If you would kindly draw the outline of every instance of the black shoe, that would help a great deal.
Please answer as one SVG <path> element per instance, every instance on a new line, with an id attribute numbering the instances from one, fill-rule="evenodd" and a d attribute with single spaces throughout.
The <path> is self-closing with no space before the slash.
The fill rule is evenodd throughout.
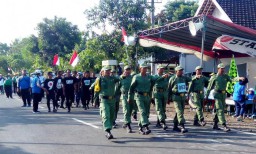
<path id="1" fill-rule="evenodd" d="M 162 126 L 163 130 L 167 130 L 168 128 L 166 124 L 163 124 Z"/>
<path id="2" fill-rule="evenodd" d="M 132 130 L 130 124 L 127 124 L 127 133 L 132 133 Z"/>
<path id="3" fill-rule="evenodd" d="M 71 110 L 70 109 L 66 112 L 70 113 Z"/>
<path id="4" fill-rule="evenodd" d="M 20 106 L 22 107 L 26 107 L 26 105 L 22 105 L 24 106 Z"/>
<path id="5" fill-rule="evenodd" d="M 146 135 L 146 133 L 144 131 L 142 127 L 140 127 L 139 130 L 139 134 Z"/>
<path id="6" fill-rule="evenodd" d="M 151 133 L 151 131 L 147 125 L 145 128 L 145 134 L 147 135 Z"/>
<path id="7" fill-rule="evenodd" d="M 137 120 L 137 114 L 133 114 L 133 118 L 136 122 Z"/>
<path id="8" fill-rule="evenodd" d="M 181 130 L 178 126 L 174 126 L 173 131 L 180 132 L 181 132 Z"/>
<path id="9" fill-rule="evenodd" d="M 106 135 L 105 135 L 107 139 L 113 139 L 113 135 L 111 134 L 110 130 L 106 130 Z"/>
<path id="10" fill-rule="evenodd" d="M 206 122 L 204 121 L 200 121 L 200 123 L 199 124 L 204 127 L 206 124 Z"/>
<path id="11" fill-rule="evenodd" d="M 87 105 L 87 109 L 89 109 L 89 105 Z"/>
<path id="12" fill-rule="evenodd" d="M 162 127 L 160 123 L 157 122 L 156 126 L 157 128 L 161 128 Z"/>
<path id="13" fill-rule="evenodd" d="M 199 122 L 196 120 L 195 120 L 193 124 L 195 126 L 201 126 Z"/>
<path id="14" fill-rule="evenodd" d="M 53 109 L 53 112 L 57 112 L 57 109 Z"/>
<path id="15" fill-rule="evenodd" d="M 113 128 L 117 128 L 118 124 L 117 126 L 116 122 L 113 123 Z"/>
<path id="16" fill-rule="evenodd" d="M 183 127 L 181 129 L 181 133 L 187 133 L 189 131 Z"/>
<path id="17" fill-rule="evenodd" d="M 64 110 L 64 106 L 60 106 L 59 108 L 63 108 Z"/>
<path id="18" fill-rule="evenodd" d="M 48 110 L 48 112 L 51 112 L 51 110 Z"/>
<path id="19" fill-rule="evenodd" d="M 215 130 L 219 130 L 221 129 L 217 126 L 219 125 L 215 123 L 213 126 L 213 129 Z"/>
<path id="20" fill-rule="evenodd" d="M 26 107 L 31 107 L 31 105 L 29 105 Z"/>
<path id="21" fill-rule="evenodd" d="M 232 130 L 225 125 L 227 124 L 223 124 L 223 131 L 228 132 Z"/>

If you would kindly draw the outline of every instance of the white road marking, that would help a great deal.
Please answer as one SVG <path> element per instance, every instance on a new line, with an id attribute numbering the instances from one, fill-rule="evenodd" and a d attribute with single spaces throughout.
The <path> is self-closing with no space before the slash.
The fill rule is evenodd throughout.
<path id="1" fill-rule="evenodd" d="M 88 123 L 84 121 L 74 118 L 71 118 L 74 120 L 80 123 L 84 124 L 88 126 L 90 126 L 97 129 L 101 129 L 101 128 L 97 126 L 90 123 Z"/>
<path id="2" fill-rule="evenodd" d="M 231 131 L 233 131 L 245 134 L 249 135 L 253 135 L 256 136 L 256 133 L 252 133 L 243 131 L 239 131 L 239 130 L 232 129 Z"/>

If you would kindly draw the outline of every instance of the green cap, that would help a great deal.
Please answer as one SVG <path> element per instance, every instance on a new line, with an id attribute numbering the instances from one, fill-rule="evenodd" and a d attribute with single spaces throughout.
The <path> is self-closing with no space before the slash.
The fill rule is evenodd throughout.
<path id="1" fill-rule="evenodd" d="M 180 66 L 177 66 L 175 69 L 175 71 L 183 70 L 184 69 Z"/>
<path id="2" fill-rule="evenodd" d="M 124 70 L 130 69 L 132 68 L 128 65 L 127 64 L 124 68 Z"/>
<path id="3" fill-rule="evenodd" d="M 157 68 L 157 69 L 164 68 L 165 68 L 165 66 L 161 64 L 162 65 L 158 65 Z"/>
<path id="4" fill-rule="evenodd" d="M 110 70 L 112 69 L 108 66 L 104 66 L 102 69 L 103 71 Z"/>
<path id="5" fill-rule="evenodd" d="M 225 68 L 225 65 L 223 63 L 219 63 L 221 64 L 218 64 L 217 68 Z"/>
<path id="6" fill-rule="evenodd" d="M 140 68 L 144 68 L 149 67 L 147 65 L 143 63 L 144 64 L 140 64 Z"/>
<path id="7" fill-rule="evenodd" d="M 199 66 L 198 66 L 194 69 L 196 70 L 203 69 L 203 67 Z"/>

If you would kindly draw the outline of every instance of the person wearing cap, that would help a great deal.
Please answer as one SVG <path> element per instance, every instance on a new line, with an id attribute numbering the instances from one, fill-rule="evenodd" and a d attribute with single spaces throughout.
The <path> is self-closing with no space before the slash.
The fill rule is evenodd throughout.
<path id="1" fill-rule="evenodd" d="M 192 99 L 194 104 L 196 108 L 196 113 L 194 117 L 194 126 L 205 126 L 206 124 L 205 120 L 204 122 L 203 109 L 204 93 L 204 87 L 206 87 L 208 83 L 209 79 L 201 74 L 203 69 L 201 66 L 197 66 L 195 69 L 196 73 L 192 78 L 192 80 L 189 86 L 188 91 L 188 96 L 189 96 L 191 92 L 193 96 Z"/>
<path id="2" fill-rule="evenodd" d="M 131 72 L 131 67 L 127 65 L 127 66 L 124 67 L 124 71 L 120 78 L 120 79 L 119 85 L 121 93 L 121 98 L 123 110 L 124 116 L 124 121 L 123 128 L 127 128 L 127 132 L 130 133 L 132 133 L 131 122 L 131 116 L 134 104 L 135 103 L 128 103 L 128 93 L 131 83 L 132 79 Z"/>
<path id="3" fill-rule="evenodd" d="M 21 75 L 18 79 L 18 89 L 17 89 L 21 96 L 22 97 L 23 105 L 22 107 L 26 107 L 27 104 L 29 108 L 30 106 L 31 108 L 31 93 L 30 95 L 31 89 L 31 81 L 30 77 L 27 76 L 27 72 L 26 70 L 22 70 L 22 77 Z"/>
<path id="4" fill-rule="evenodd" d="M 106 136 L 109 139 L 113 139 L 113 135 L 111 133 L 115 116 L 115 101 L 116 103 L 115 94 L 115 86 L 114 86 L 118 81 L 119 83 L 119 78 L 114 76 L 110 76 L 110 75 L 111 68 L 107 66 L 104 67 L 103 68 L 103 76 L 99 77 L 96 81 L 99 85 L 99 97 L 101 101 L 101 103 L 100 107 L 102 120 L 104 129 L 106 133 L 105 137 Z"/>
<path id="5" fill-rule="evenodd" d="M 141 64 L 140 67 L 140 73 L 134 76 L 128 93 L 128 102 L 131 103 L 135 99 L 138 109 L 140 113 L 139 128 L 139 133 L 145 135 L 146 135 L 152 132 L 151 131 L 148 126 L 149 126 L 149 122 L 150 102 L 150 95 L 152 90 L 153 82 L 153 76 L 149 75 L 146 74 L 148 66 L 145 64 Z M 167 75 L 163 75 L 162 79 L 163 78 L 168 76 Z"/>
<path id="6" fill-rule="evenodd" d="M 186 89 L 188 85 L 191 80 L 192 79 L 183 75 L 183 69 L 181 66 L 177 66 L 175 69 L 175 75 L 170 78 L 168 85 L 168 93 L 169 101 L 173 101 L 176 113 L 173 122 L 174 122 L 174 126 L 173 130 L 176 131 L 184 133 L 189 132 L 187 131 L 189 130 L 185 129 L 184 123 L 185 124 L 184 112 L 186 96 L 187 90 Z M 180 126 L 181 128 L 177 127 Z"/>
<path id="7" fill-rule="evenodd" d="M 38 111 L 38 105 L 41 100 L 42 96 L 41 98 L 41 92 L 43 87 L 41 86 L 41 82 L 39 76 L 40 78 L 40 71 L 36 70 L 34 74 L 35 74 L 35 76 L 32 81 L 32 88 L 33 104 L 33 113 L 38 113 L 41 111 Z"/>
<path id="8" fill-rule="evenodd" d="M 153 90 L 153 97 L 155 102 L 155 106 L 157 115 L 157 127 L 161 126 L 164 129 L 162 130 L 166 130 L 169 127 L 167 127 L 165 119 L 167 118 L 166 113 L 166 104 L 168 101 L 168 89 L 167 91 L 168 86 L 168 82 L 170 78 L 169 76 L 165 78 L 163 78 L 161 77 L 165 74 L 164 73 L 165 66 L 162 65 L 158 65 L 157 68 L 157 74 L 153 76 L 154 83 Z M 158 80 L 159 79 L 161 80 Z"/>
<path id="9" fill-rule="evenodd" d="M 90 77 L 90 73 L 89 71 L 85 71 L 83 74 L 83 76 L 80 82 L 79 88 L 80 86 L 81 88 L 82 104 L 84 109 L 86 110 L 89 109 L 90 97 L 90 89 L 89 91 L 91 84 L 92 86 L 92 78 Z"/>
<path id="10" fill-rule="evenodd" d="M 46 92 L 46 98 L 47 102 L 48 112 L 51 112 L 50 102 L 52 99 L 53 107 L 53 112 L 57 112 L 58 106 L 57 101 L 55 95 L 55 90 L 56 86 L 53 78 L 53 73 L 51 72 L 49 72 L 47 73 L 48 77 L 44 82 L 43 90 Z"/>
<path id="11" fill-rule="evenodd" d="M 214 93 L 215 107 L 216 110 L 213 121 L 214 121 L 213 128 L 215 130 L 220 130 L 220 128 L 218 126 L 219 121 L 220 123 L 223 127 L 223 130 L 227 132 L 231 130 L 226 126 L 226 121 L 224 113 L 225 106 L 226 92 L 227 83 L 230 82 L 232 82 L 232 79 L 226 74 L 225 73 L 225 66 L 223 63 L 219 63 L 217 67 L 218 69 L 217 74 L 214 75 L 210 78 L 209 83 L 207 88 L 206 97 L 207 100 L 211 90 L 214 89 Z M 238 79 L 244 80 L 243 76 Z M 234 80 L 236 80 L 235 78 Z"/>

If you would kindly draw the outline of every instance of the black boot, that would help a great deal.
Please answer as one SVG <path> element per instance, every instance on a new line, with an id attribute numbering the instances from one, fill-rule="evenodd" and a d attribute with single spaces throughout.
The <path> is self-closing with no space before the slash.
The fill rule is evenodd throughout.
<path id="1" fill-rule="evenodd" d="M 231 131 L 230 128 L 227 127 L 225 123 L 223 125 L 223 131 L 227 132 Z"/>
<path id="2" fill-rule="evenodd" d="M 181 129 L 179 128 L 177 123 L 174 123 L 173 131 L 180 132 L 181 132 Z"/>
<path id="3" fill-rule="evenodd" d="M 185 133 L 189 131 L 185 128 L 184 124 L 181 124 L 181 133 Z"/>
<path id="4" fill-rule="evenodd" d="M 167 130 L 168 127 L 167 126 L 165 121 L 160 122 L 162 123 L 162 126 L 163 130 Z"/>
<path id="5" fill-rule="evenodd" d="M 146 133 L 144 131 L 142 126 L 139 126 L 139 134 L 145 135 Z"/>
<path id="6" fill-rule="evenodd" d="M 147 124 L 145 127 L 144 125 L 145 131 L 146 136 L 147 135 L 151 133 L 151 131 L 148 126 Z"/>
<path id="7" fill-rule="evenodd" d="M 132 130 L 129 122 L 127 125 L 127 133 L 132 133 Z"/>
<path id="8" fill-rule="evenodd" d="M 113 135 L 112 135 L 110 130 L 108 130 L 110 129 L 106 130 L 106 134 L 105 135 L 107 139 L 113 139 Z"/>
<path id="9" fill-rule="evenodd" d="M 198 121 L 199 120 L 194 120 L 194 121 L 193 125 L 196 126 L 201 126 Z"/>
<path id="10" fill-rule="evenodd" d="M 157 128 L 161 128 L 161 125 L 159 119 L 157 119 L 157 123 L 156 126 Z"/>
<path id="11" fill-rule="evenodd" d="M 218 126 L 218 122 L 214 122 L 213 127 L 214 130 L 220 130 L 220 128 Z"/>
<path id="12" fill-rule="evenodd" d="M 137 114 L 133 114 L 133 118 L 136 122 L 137 120 Z"/>

